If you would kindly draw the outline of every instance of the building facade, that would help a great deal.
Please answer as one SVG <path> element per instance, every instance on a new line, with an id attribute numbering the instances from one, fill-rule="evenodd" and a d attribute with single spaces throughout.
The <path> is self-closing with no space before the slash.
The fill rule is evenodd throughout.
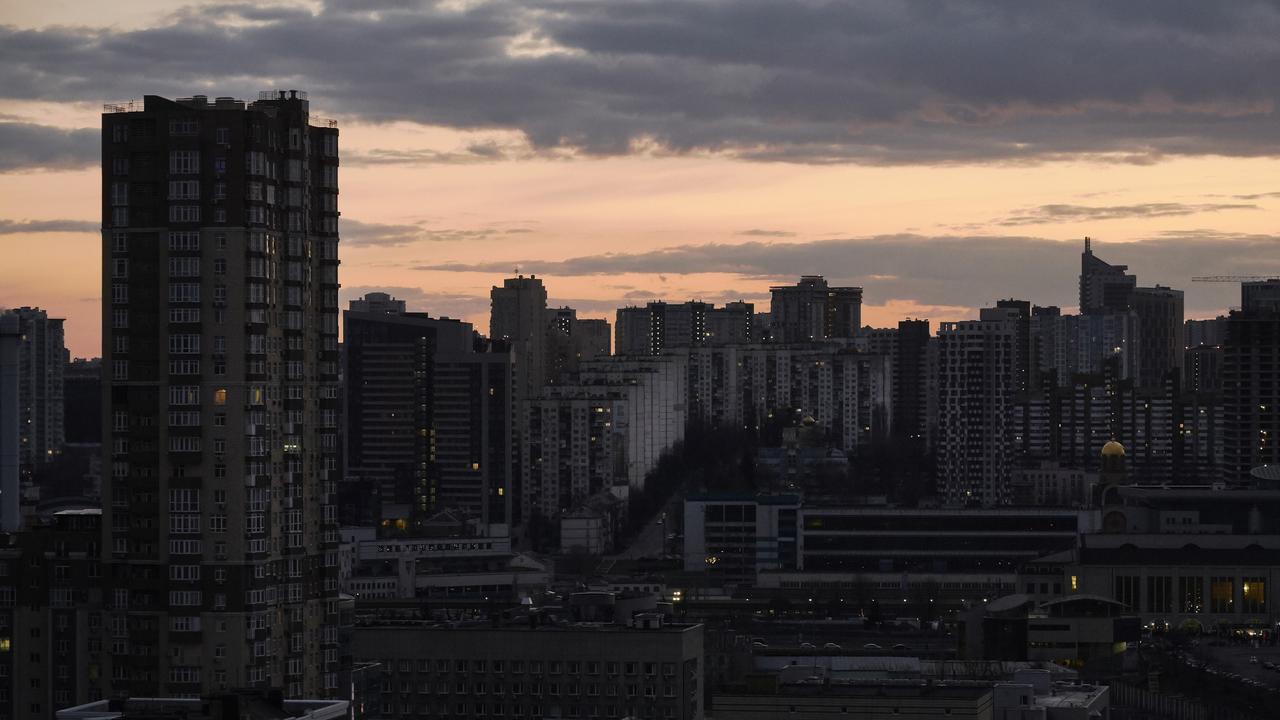
<path id="1" fill-rule="evenodd" d="M 536 617 L 524 623 L 493 627 L 488 623 L 453 628 L 416 625 L 358 627 L 353 648 L 359 660 L 379 661 L 386 670 L 380 717 L 423 718 L 446 716 L 458 718 L 503 717 L 586 717 L 611 718 L 645 717 L 699 720 L 704 717 L 703 684 L 703 626 L 668 624 L 658 617 L 634 626 L 556 622 Z"/>
<path id="2" fill-rule="evenodd" d="M 1015 432 L 1014 417 L 1018 383 L 1017 360 L 1018 325 L 1001 310 L 984 309 L 982 320 L 941 324 L 939 331 L 939 398 L 938 493 L 951 504 L 992 506 L 1009 503 L 1011 499 L 1010 481 L 1014 463 Z"/>
<path id="3" fill-rule="evenodd" d="M 822 276 L 803 276 L 795 286 L 771 286 L 770 323 L 773 342 L 796 343 L 821 341 L 830 338 L 853 338 L 861 327 L 862 287 L 831 287 Z"/>
<path id="4" fill-rule="evenodd" d="M 502 287 L 494 286 L 491 291 L 490 339 L 507 341 L 514 350 L 516 371 L 515 398 L 521 400 L 536 397 L 544 384 L 548 382 L 546 341 L 547 335 L 547 293 L 542 281 L 534 276 L 525 277 L 521 275 L 516 278 L 505 278 Z"/>
<path id="5" fill-rule="evenodd" d="M 18 335 L 17 345 L 19 448 L 18 460 L 21 486 L 30 489 L 40 466 L 52 460 L 62 449 L 65 442 L 64 409 L 64 370 L 68 359 L 64 339 L 64 320 L 49 317 L 47 312 L 39 308 L 23 307 L 0 312 L 16 318 Z"/>
<path id="6" fill-rule="evenodd" d="M 1226 336 L 1223 343 L 1222 384 L 1224 439 L 1222 478 L 1229 482 L 1246 481 L 1255 467 L 1280 463 L 1280 360 L 1280 301 L 1272 300 L 1268 290 L 1280 297 L 1280 280 L 1264 283 L 1246 283 L 1242 291 L 1245 303 L 1240 310 L 1231 312 L 1226 322 Z"/>
<path id="7" fill-rule="evenodd" d="M 103 358 L 108 367 L 103 396 L 104 442 L 103 545 L 108 561 L 106 625 L 116 648 L 103 661 L 112 695 L 203 695 L 235 687 L 279 688 L 289 698 L 339 693 L 337 531 L 333 500 L 337 477 L 338 351 L 338 132 L 334 123 L 312 123 L 305 92 L 268 91 L 255 102 L 199 96 L 176 100 L 147 95 L 143 103 L 107 106 L 102 118 Z"/>

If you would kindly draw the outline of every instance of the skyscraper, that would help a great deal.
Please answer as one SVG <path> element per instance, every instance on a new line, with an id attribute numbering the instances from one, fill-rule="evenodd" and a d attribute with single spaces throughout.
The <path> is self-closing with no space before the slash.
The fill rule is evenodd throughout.
<path id="1" fill-rule="evenodd" d="M 16 532 L 20 526 L 20 472 L 19 449 L 20 445 L 19 378 L 19 346 L 21 339 L 16 316 L 0 314 L 0 532 Z"/>
<path id="2" fill-rule="evenodd" d="M 333 122 L 312 124 L 305 92 L 263 92 L 255 103 L 200 96 L 176 100 L 147 95 L 143 103 L 107 106 L 102 118 L 103 356 L 108 368 L 103 397 L 105 482 L 103 533 L 109 568 L 107 625 L 114 642 L 104 670 L 114 693 L 159 696 L 206 694 L 237 687 L 279 688 L 288 697 L 334 695 L 340 688 L 337 579 L 337 530 L 333 501 L 337 469 L 338 352 L 338 132 Z"/>
<path id="3" fill-rule="evenodd" d="M 1280 463 L 1280 279 L 1265 282 L 1245 283 L 1242 289 L 1242 307 L 1228 316 L 1223 347 L 1222 391 L 1224 420 L 1223 479 L 1229 482 L 1240 482 L 1248 479 L 1251 470 L 1257 466 Z"/>
<path id="4" fill-rule="evenodd" d="M 1092 254 L 1090 237 L 1085 239 L 1080 278 L 1080 312 L 1084 315 L 1113 315 L 1132 311 L 1136 314 L 1139 326 L 1137 336 L 1138 351 L 1136 355 L 1138 362 L 1137 381 L 1141 387 L 1160 388 L 1170 373 L 1180 373 L 1183 366 L 1183 352 L 1186 347 L 1182 291 L 1158 285 L 1151 287 L 1138 287 L 1136 275 L 1127 274 L 1127 266 L 1108 264 Z"/>
<path id="5" fill-rule="evenodd" d="M 29 487 L 39 466 L 49 461 L 61 450 L 65 440 L 63 397 L 64 391 L 64 370 L 67 360 L 62 319 L 50 318 L 44 309 L 20 306 L 3 312 L 16 318 L 18 335 L 17 356 L 18 367 L 19 455 L 20 482 L 24 490 Z"/>
<path id="6" fill-rule="evenodd" d="M 475 522 L 482 533 L 505 533 L 510 518 L 512 459 L 512 357 L 506 343 L 477 343 L 471 323 L 404 310 L 404 304 L 380 292 L 351 302 L 351 309 L 343 313 L 347 420 L 346 467 L 348 479 L 377 495 L 384 534 L 415 534 L 430 515 L 443 508 L 459 510 Z"/>
<path id="7" fill-rule="evenodd" d="M 502 287 L 494 286 L 491 291 L 490 337 L 495 340 L 504 340 L 510 343 L 515 353 L 516 376 L 515 393 L 518 400 L 536 397 L 548 379 L 546 368 L 546 324 L 547 292 L 541 280 L 532 275 L 528 277 L 521 275 L 516 278 L 505 278 Z"/>
<path id="8" fill-rule="evenodd" d="M 1160 387 L 1171 373 L 1180 376 L 1184 365 L 1184 353 L 1186 348 L 1183 291 L 1157 285 L 1153 287 L 1137 287 L 1132 296 L 1132 308 L 1137 316 L 1139 324 L 1138 336 L 1140 345 L 1138 380 L 1145 387 Z"/>
<path id="9" fill-rule="evenodd" d="M 1010 502 L 1016 426 L 1014 412 L 1018 381 L 1018 318 L 1007 309 L 982 309 L 981 320 L 942 323 L 939 330 L 939 446 L 938 451 L 939 493 L 947 501 L 954 504 L 991 506 Z"/>
<path id="10" fill-rule="evenodd" d="M 1112 265 L 1094 256 L 1091 247 L 1091 238 L 1086 237 L 1081 260 L 1081 269 L 1079 283 L 1079 309 L 1081 314 L 1090 315 L 1129 310 L 1131 302 L 1131 296 L 1136 285 L 1137 277 L 1127 273 L 1128 266 L 1122 265 Z"/>
<path id="11" fill-rule="evenodd" d="M 822 276 L 804 276 L 795 286 L 771 286 L 770 320 L 773 341 L 786 343 L 819 341 L 831 338 L 853 338 L 861 328 L 862 287 L 831 287 Z"/>

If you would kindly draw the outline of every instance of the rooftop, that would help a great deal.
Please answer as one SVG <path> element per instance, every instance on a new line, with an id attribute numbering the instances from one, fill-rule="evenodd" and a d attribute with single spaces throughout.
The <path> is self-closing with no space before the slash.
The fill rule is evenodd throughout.
<path id="1" fill-rule="evenodd" d="M 148 720 L 152 719 L 175 720 L 222 720 L 227 717 L 237 717 L 244 720 L 334 720 L 348 716 L 349 702 L 341 700 L 283 700 L 258 694 L 234 694 L 200 699 L 154 698 L 138 698 L 102 700 L 56 711 L 56 720 Z"/>

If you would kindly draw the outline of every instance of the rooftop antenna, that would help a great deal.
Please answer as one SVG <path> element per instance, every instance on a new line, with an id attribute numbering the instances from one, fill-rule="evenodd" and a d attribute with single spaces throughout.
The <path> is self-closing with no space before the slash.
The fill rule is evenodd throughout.
<path id="1" fill-rule="evenodd" d="M 1089 236 L 1085 236 L 1084 240 L 1085 244 L 1085 253 L 1091 253 L 1091 239 Z"/>

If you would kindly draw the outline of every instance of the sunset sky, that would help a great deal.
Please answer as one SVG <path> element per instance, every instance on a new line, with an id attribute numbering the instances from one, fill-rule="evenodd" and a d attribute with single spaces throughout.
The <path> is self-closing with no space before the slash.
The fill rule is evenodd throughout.
<path id="1" fill-rule="evenodd" d="M 806 273 L 865 287 L 864 322 L 885 325 L 907 316 L 960 320 L 1004 296 L 1074 307 L 1082 236 L 1093 236 L 1098 256 L 1130 266 L 1141 282 L 1185 289 L 1188 317 L 1212 316 L 1239 302 L 1236 285 L 1190 283 L 1191 275 L 1280 273 L 1274 215 L 1280 206 L 1280 8 L 1272 2 L 815 2 L 767 0 L 430 1 L 411 11 L 398 2 L 267 3 L 75 2 L 5 0 L 0 10 L 0 306 L 38 305 L 67 320 L 68 343 L 75 356 L 99 355 L 99 129 L 102 104 L 155 94 L 255 97 L 262 88 L 308 90 L 313 114 L 340 122 L 343 300 L 379 288 L 405 298 L 413 309 L 468 319 L 487 329 L 488 288 L 516 270 L 544 276 L 552 303 L 611 320 L 614 307 L 656 299 L 748 300 L 767 310 L 768 286 Z"/>

